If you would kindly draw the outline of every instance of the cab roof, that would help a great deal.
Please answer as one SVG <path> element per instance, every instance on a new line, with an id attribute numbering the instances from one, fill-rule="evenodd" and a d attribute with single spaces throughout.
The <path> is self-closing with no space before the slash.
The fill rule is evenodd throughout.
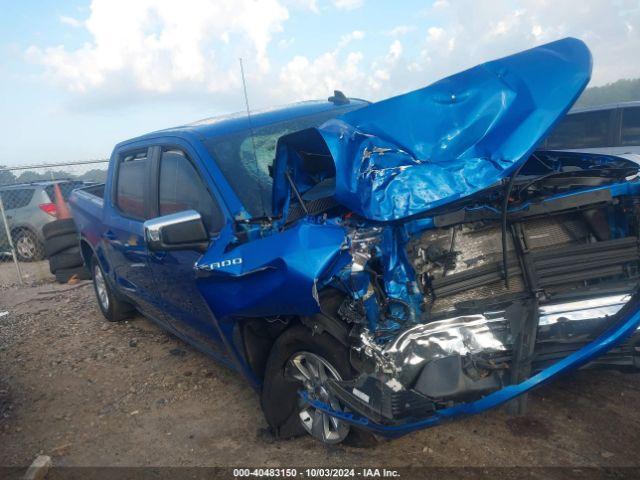
<path id="1" fill-rule="evenodd" d="M 296 118 L 317 114 L 334 110 L 338 116 L 342 111 L 353 110 L 355 106 L 365 106 L 370 103 L 361 99 L 350 98 L 348 103 L 337 103 L 327 100 L 318 100 L 304 101 L 251 112 L 251 121 L 250 123 L 246 112 L 240 112 L 207 118 L 180 126 L 154 131 L 120 143 L 120 145 L 149 138 L 174 134 L 179 135 L 187 133 L 202 138 L 213 138 L 247 130 L 251 127 L 256 128 Z"/>

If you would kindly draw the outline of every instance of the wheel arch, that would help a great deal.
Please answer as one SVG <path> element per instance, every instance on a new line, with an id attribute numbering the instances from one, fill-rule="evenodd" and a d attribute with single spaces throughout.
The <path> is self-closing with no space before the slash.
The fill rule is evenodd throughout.
<path id="1" fill-rule="evenodd" d="M 93 248 L 89 242 L 83 237 L 81 237 L 80 242 L 80 251 L 85 265 L 91 272 L 91 261 L 94 255 L 96 255 Z M 93 272 L 90 273 L 93 274 Z"/>
<path id="2" fill-rule="evenodd" d="M 41 241 L 38 235 L 36 230 L 31 226 L 27 224 L 18 224 L 20 225 L 15 225 L 11 227 L 11 231 L 12 239 L 18 233 L 22 231 L 26 231 L 34 235 L 38 241 Z"/>
<path id="3" fill-rule="evenodd" d="M 314 334 L 320 335 L 325 332 L 335 339 L 347 349 L 350 345 L 348 340 L 349 330 L 348 325 L 340 319 L 337 312 L 345 297 L 344 293 L 334 289 L 326 289 L 319 294 L 320 312 L 310 316 L 293 315 L 275 319 L 257 318 L 245 319 L 239 322 L 239 329 L 242 351 L 248 365 L 255 377 L 261 381 L 263 381 L 267 360 L 278 337 L 291 328 L 298 325 L 304 325 Z"/>

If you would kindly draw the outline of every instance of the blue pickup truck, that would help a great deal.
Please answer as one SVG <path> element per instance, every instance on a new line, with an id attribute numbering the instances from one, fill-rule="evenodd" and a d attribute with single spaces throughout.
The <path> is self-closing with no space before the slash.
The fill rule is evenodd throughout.
<path id="1" fill-rule="evenodd" d="M 86 263 L 91 267 L 98 304 L 108 321 L 120 320 L 138 312 L 244 375 L 260 394 L 265 418 L 275 434 L 285 438 L 307 433 L 326 443 L 338 443 L 368 431 L 391 438 L 507 403 L 521 410 L 528 391 L 569 371 L 585 366 L 633 369 L 640 366 L 640 296 L 640 184 L 637 157 L 535 150 L 589 83 L 592 56 L 582 42 L 568 38 L 481 65 L 415 91 L 372 104 L 337 93 L 327 101 L 306 102 L 268 111 L 210 119 L 145 135 L 118 144 L 113 151 L 106 184 L 73 191 L 70 201 Z"/>

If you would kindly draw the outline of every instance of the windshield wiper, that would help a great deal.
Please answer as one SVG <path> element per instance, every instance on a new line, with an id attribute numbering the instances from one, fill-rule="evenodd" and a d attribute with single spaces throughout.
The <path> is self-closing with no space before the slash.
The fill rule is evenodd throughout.
<path id="1" fill-rule="evenodd" d="M 308 209 L 304 201 L 293 180 L 290 175 L 289 171 L 285 171 L 285 175 L 298 201 L 306 216 L 307 215 L 309 214 Z"/>
<path id="2" fill-rule="evenodd" d="M 608 167 L 586 170 L 565 171 L 561 172 L 555 171 L 535 178 L 526 183 L 522 186 L 517 186 L 519 196 L 525 191 L 533 185 L 540 182 L 551 178 L 564 176 L 568 178 L 608 178 L 613 179 L 626 177 L 638 172 L 638 168 L 625 166 L 626 167 Z M 624 172 L 616 175 L 612 175 L 617 172 Z M 603 173 L 610 173 L 610 175 L 603 175 Z"/>

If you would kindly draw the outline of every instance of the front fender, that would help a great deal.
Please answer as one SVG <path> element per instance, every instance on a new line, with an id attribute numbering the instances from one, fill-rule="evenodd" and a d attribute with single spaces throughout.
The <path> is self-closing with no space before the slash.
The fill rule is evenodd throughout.
<path id="1" fill-rule="evenodd" d="M 312 315 L 320 311 L 317 295 L 318 283 L 341 263 L 345 255 L 346 233 L 342 226 L 330 224 L 317 224 L 303 219 L 292 228 L 241 245 L 228 251 L 220 251 L 219 245 L 214 245 L 197 263 L 195 267 L 198 272 L 198 288 L 217 318 L 235 317 L 263 317 L 279 315 Z"/>

